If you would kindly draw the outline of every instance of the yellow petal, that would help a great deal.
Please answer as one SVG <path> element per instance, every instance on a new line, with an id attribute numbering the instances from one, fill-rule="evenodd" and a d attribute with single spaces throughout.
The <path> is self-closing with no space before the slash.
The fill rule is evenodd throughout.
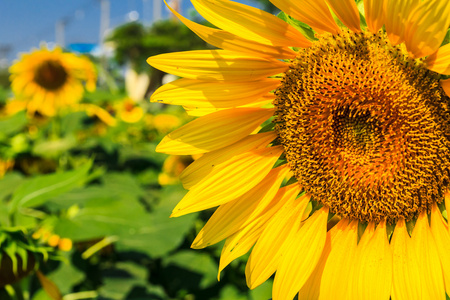
<path id="1" fill-rule="evenodd" d="M 336 299 L 349 299 L 349 282 L 351 279 L 352 268 L 354 268 L 354 259 L 357 249 L 358 227 L 358 222 L 354 221 L 347 225 L 346 225 L 345 219 L 336 225 L 337 229 L 341 232 L 340 237 L 332 247 L 325 266 L 322 276 L 319 299 L 323 300 Z"/>
<path id="2" fill-rule="evenodd" d="M 414 10 L 421 0 L 405 0 L 399 1 L 391 0 L 387 0 L 386 9 L 385 26 L 388 37 L 390 41 L 393 45 L 399 44 L 404 41 L 406 22 L 412 10 Z"/>
<path id="3" fill-rule="evenodd" d="M 200 108 L 183 106 L 188 116 L 196 117 L 200 117 L 223 110 L 225 110 L 225 108 Z"/>
<path id="4" fill-rule="evenodd" d="M 256 8 L 226 0 L 191 0 L 197 11 L 210 22 L 218 27 L 238 36 L 263 44 L 277 46 L 309 47 L 312 43 L 304 37 L 300 32 L 290 25 L 273 15 Z"/>
<path id="5" fill-rule="evenodd" d="M 289 171 L 289 167 L 285 165 L 274 169 L 257 185 L 252 189 L 237 199 L 222 205 L 218 208 L 198 234 L 193 242 L 191 247 L 196 249 L 203 248 L 216 243 L 226 238 L 246 226 L 257 217 L 268 205 L 274 197 L 279 189 L 281 183 Z"/>
<path id="6" fill-rule="evenodd" d="M 327 232 L 326 240 L 322 254 L 316 267 L 311 275 L 304 285 L 300 290 L 298 294 L 298 300 L 314 300 L 319 299 L 320 291 L 320 286 L 321 284 L 323 271 L 329 255 L 333 246 L 336 244 L 336 240 L 340 238 L 342 232 L 341 227 L 342 224 L 348 224 L 348 220 L 344 219 L 340 220 L 341 225 L 337 225 Z"/>
<path id="7" fill-rule="evenodd" d="M 385 8 L 386 3 L 384 3 L 388 0 L 364 0 L 364 4 L 365 16 L 367 25 L 371 32 L 376 33 L 377 33 L 379 29 L 383 26 L 384 22 Z"/>
<path id="8" fill-rule="evenodd" d="M 441 74 L 450 75 L 450 44 L 441 47 L 433 54 L 428 57 L 425 61 L 426 65 L 428 69 Z"/>
<path id="9" fill-rule="evenodd" d="M 308 219 L 304 223 L 290 244 L 286 246 L 287 248 L 283 256 L 275 276 L 272 295 L 274 300 L 287 299 L 293 299 L 312 273 L 320 258 L 325 244 L 327 229 L 328 208 L 323 208 L 316 212 Z"/>
<path id="10" fill-rule="evenodd" d="M 444 80 L 440 80 L 440 84 L 446 94 L 446 95 L 450 97 L 450 79 L 446 79 Z"/>
<path id="11" fill-rule="evenodd" d="M 260 149 L 238 155 L 223 164 L 223 166 L 212 171 L 209 176 L 200 182 L 188 192 L 182 200 L 178 204 L 173 211 L 172 217 L 179 216 L 213 207 L 229 202 L 239 197 L 257 185 L 270 171 L 272 167 L 284 150 L 280 145 L 275 147 Z"/>
<path id="12" fill-rule="evenodd" d="M 181 105 L 191 107 L 202 107 L 209 108 L 213 107 L 220 108 L 226 108 L 245 105 L 259 100 L 259 98 L 280 86 L 280 79 L 268 78 L 252 82 L 244 81 L 231 82 L 229 81 L 217 81 L 213 82 L 188 79 L 179 79 L 164 85 L 157 89 L 151 96 L 151 101 L 174 105 Z"/>
<path id="13" fill-rule="evenodd" d="M 235 233 L 226 240 L 221 253 L 219 265 L 218 278 L 220 281 L 220 274 L 223 269 L 230 263 L 237 258 L 243 255 L 248 252 L 255 243 L 261 234 L 264 228 L 264 223 L 255 221 L 248 226 Z"/>
<path id="14" fill-rule="evenodd" d="M 422 1 L 412 12 L 408 19 L 405 31 L 405 43 L 409 52 L 413 57 L 418 58 L 433 54 L 440 46 L 447 32 L 447 30 L 450 24 L 450 1 L 446 0 L 437 0 L 433 1 Z"/>
<path id="15" fill-rule="evenodd" d="M 264 133 L 256 134 L 248 136 L 237 142 L 227 147 L 210 152 L 203 155 L 188 166 L 180 175 L 180 179 L 182 182 L 184 188 L 189 189 L 206 177 L 214 168 L 227 161 L 237 155 L 256 149 L 264 148 L 278 136 L 272 131 Z"/>
<path id="16" fill-rule="evenodd" d="M 418 260 L 419 272 L 421 276 L 422 295 L 422 299 L 445 300 L 445 291 L 444 282 L 440 260 L 435 241 L 430 231 L 427 214 L 423 212 L 419 215 L 412 234 L 412 245 L 413 249 L 416 253 L 416 259 Z"/>
<path id="17" fill-rule="evenodd" d="M 190 29 L 201 38 L 208 43 L 219 48 L 232 51 L 248 53 L 257 56 L 265 56 L 275 58 L 294 58 L 297 53 L 286 47 L 277 47 L 263 44 L 252 41 L 246 39 L 225 31 L 201 25 L 191 21 L 183 17 L 169 6 L 168 6 L 172 13 L 176 16 Z"/>
<path id="18" fill-rule="evenodd" d="M 187 78 L 202 80 L 243 80 L 247 81 L 260 79 L 266 77 L 284 72 L 288 69 L 288 64 L 277 60 L 251 56 L 226 50 L 196 50 L 194 51 L 176 52 L 157 55 L 147 59 L 147 63 L 156 68 L 168 73 Z"/>
<path id="19" fill-rule="evenodd" d="M 445 203 L 447 223 L 450 224 L 450 194 L 447 190 L 445 193 L 444 199 Z M 450 80 L 448 80 L 449 82 L 450 84 Z M 449 225 L 449 229 L 450 231 L 450 227 Z"/>
<path id="20" fill-rule="evenodd" d="M 213 113 L 199 118 L 183 126 L 164 137 L 157 147 L 155 151 L 175 155 L 199 154 L 219 149 L 232 144 L 247 136 L 274 113 L 268 109 L 246 108 L 234 108 Z"/>
<path id="21" fill-rule="evenodd" d="M 300 226 L 301 218 L 310 199 L 310 195 L 305 195 L 300 199 L 294 200 L 299 190 L 299 184 L 294 184 L 294 188 L 298 188 L 291 195 L 287 195 L 286 200 L 283 207 L 279 209 L 277 213 L 271 218 L 254 247 L 248 260 L 245 272 L 246 274 L 247 284 L 252 290 L 264 282 L 275 272 L 284 253 L 287 249 L 285 245 L 289 245 L 289 241 L 292 241 L 297 232 L 297 228 Z"/>
<path id="22" fill-rule="evenodd" d="M 238 257 L 246 253 L 255 243 L 266 226 L 268 221 L 281 207 L 285 202 L 292 201 L 298 194 L 300 188 L 296 185 L 290 185 L 280 189 L 273 202 L 277 202 L 266 212 L 268 213 L 261 214 L 260 218 L 256 218 L 245 227 L 234 234 L 227 239 L 221 253 L 219 268 L 219 277 L 221 271 L 232 261 Z"/>
<path id="23" fill-rule="evenodd" d="M 275 95 L 271 93 L 268 93 L 250 103 L 244 105 L 234 106 L 237 108 L 251 107 L 256 108 L 265 108 L 272 107 L 273 100 L 275 99 Z M 227 109 L 227 108 L 204 107 L 193 107 L 183 106 L 186 112 L 189 116 L 198 117 L 204 116 L 212 113 Z M 255 133 L 259 131 L 260 128 L 257 128 Z"/>
<path id="24" fill-rule="evenodd" d="M 352 279 L 352 295 L 351 299 L 371 299 L 375 300 L 382 299 L 389 300 L 392 284 L 392 252 L 388 241 L 385 222 L 381 222 L 375 230 L 375 222 L 370 222 L 365 231 L 358 245 L 358 249 L 356 255 L 356 271 Z"/>
<path id="25" fill-rule="evenodd" d="M 96 105 L 92 104 L 82 103 L 84 104 L 77 104 L 71 107 L 73 108 L 71 109 L 83 111 L 84 110 L 89 115 L 93 115 L 97 117 L 99 119 L 106 124 L 110 126 L 116 126 L 117 122 L 117 120 L 113 117 L 107 111 Z"/>
<path id="26" fill-rule="evenodd" d="M 360 21 L 359 12 L 357 8 L 355 0 L 326 0 L 333 11 L 342 23 L 354 32 L 361 32 L 360 25 Z"/>
<path id="27" fill-rule="evenodd" d="M 319 33 L 328 32 L 335 34 L 339 33 L 340 30 L 333 18 L 325 1 L 323 0 L 317 0 L 313 1 L 307 0 L 270 0 L 274 5 L 287 14 L 296 19 L 307 24 Z"/>
<path id="28" fill-rule="evenodd" d="M 450 295 L 450 234 L 448 230 L 448 227 L 443 218 L 440 211 L 436 204 L 434 204 L 432 209 L 431 216 L 431 232 L 436 243 L 437 251 L 438 251 L 444 277 L 445 288 L 447 295 Z"/>
<path id="29" fill-rule="evenodd" d="M 249 227 L 242 230 L 236 233 L 227 239 L 222 250 L 220 258 L 218 274 L 218 280 L 220 280 L 220 274 L 223 269 L 234 260 L 248 252 L 255 243 L 259 237 L 262 231 L 263 227 L 259 226 L 260 227 Z"/>
<path id="30" fill-rule="evenodd" d="M 391 296 L 393 300 L 407 300 L 420 298 L 421 294 L 421 282 L 417 258 L 416 258 L 414 249 L 412 247 L 412 241 L 407 231 L 405 221 L 403 220 L 399 220 L 396 225 L 391 242 L 391 247 L 393 254 L 393 280 Z"/>

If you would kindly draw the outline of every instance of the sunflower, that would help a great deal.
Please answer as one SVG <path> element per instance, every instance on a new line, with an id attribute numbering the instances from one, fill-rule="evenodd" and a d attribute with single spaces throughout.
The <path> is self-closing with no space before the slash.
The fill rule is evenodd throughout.
<path id="1" fill-rule="evenodd" d="M 199 158 L 195 155 L 194 157 L 190 156 L 172 155 L 167 157 L 164 162 L 162 168 L 161 172 L 158 176 L 158 183 L 163 186 L 164 185 L 171 185 L 179 183 L 179 176 L 184 170 L 184 169 L 194 161 L 194 159 Z"/>
<path id="2" fill-rule="evenodd" d="M 158 55 L 147 59 L 150 65 L 183 78 L 162 86 L 152 96 L 152 101 L 183 106 L 200 117 L 167 135 L 157 147 L 157 151 L 176 155 L 205 153 L 181 174 L 182 183 L 189 191 L 173 211 L 172 217 L 219 206 L 193 242 L 192 248 L 203 248 L 225 239 L 218 273 L 233 260 L 251 250 L 245 271 L 248 286 L 253 289 L 275 274 L 272 294 L 274 300 L 298 298 L 305 299 L 444 299 L 450 294 L 450 235 L 446 208 L 450 205 L 449 185 L 450 181 L 450 82 L 444 75 L 450 75 L 450 44 L 442 46 L 450 21 L 450 1 L 364 0 L 357 5 L 353 0 L 271 0 L 282 12 L 282 19 L 255 8 L 226 0 L 191 0 L 197 11 L 218 29 L 197 24 L 172 11 L 185 24 L 208 43 L 222 49 L 181 52 Z"/>
<path id="3" fill-rule="evenodd" d="M 144 115 L 144 110 L 131 98 L 127 97 L 115 104 L 116 113 L 118 118 L 127 123 L 136 123 L 140 121 L 143 117 Z"/>
<path id="4" fill-rule="evenodd" d="M 60 47 L 53 50 L 49 50 L 44 48 L 34 50 L 30 53 L 22 54 L 20 60 L 10 67 L 10 73 L 11 87 L 17 99 L 25 101 L 27 110 L 31 115 L 37 112 L 46 116 L 53 116 L 62 108 L 69 107 L 76 103 L 82 98 L 84 91 L 83 81 L 87 90 L 91 91 L 95 90 L 96 78 L 96 72 L 94 67 L 90 60 L 84 57 L 79 57 L 71 53 L 63 53 Z"/>

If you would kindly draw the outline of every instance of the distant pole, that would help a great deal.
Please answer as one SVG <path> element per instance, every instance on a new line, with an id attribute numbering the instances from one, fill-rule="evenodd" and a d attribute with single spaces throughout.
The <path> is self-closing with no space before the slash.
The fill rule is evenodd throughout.
<path id="1" fill-rule="evenodd" d="M 99 75 L 99 82 L 102 84 L 108 83 L 105 75 L 108 66 L 107 61 L 106 54 L 106 50 L 104 44 L 105 36 L 110 24 L 110 0 L 100 0 L 100 10 L 101 8 L 100 17 L 100 28 L 99 37 L 100 59 L 100 65 L 102 70 Z"/>
<path id="2" fill-rule="evenodd" d="M 7 68 L 9 64 L 8 63 L 8 55 L 12 50 L 13 48 L 11 44 L 0 44 L 0 68 Z"/>
<path id="3" fill-rule="evenodd" d="M 60 20 L 56 22 L 55 27 L 55 41 L 60 47 L 64 47 L 65 45 L 65 23 L 67 23 L 63 20 Z"/>
<path id="4" fill-rule="evenodd" d="M 156 22 L 162 19 L 162 11 L 163 7 L 162 5 L 163 1 L 155 0 L 153 0 L 153 22 Z"/>
<path id="5" fill-rule="evenodd" d="M 171 0 L 169 3 L 169 4 L 172 8 L 172 9 L 181 14 L 182 14 L 181 7 L 181 0 Z M 171 18 L 174 20 L 178 21 L 178 18 L 173 14 L 171 14 Z"/>
<path id="6" fill-rule="evenodd" d="M 101 0 L 101 6 L 100 25 L 99 40 L 99 44 L 103 52 L 103 44 L 105 36 L 105 34 L 109 27 L 110 23 L 110 1 L 108 0 Z"/>

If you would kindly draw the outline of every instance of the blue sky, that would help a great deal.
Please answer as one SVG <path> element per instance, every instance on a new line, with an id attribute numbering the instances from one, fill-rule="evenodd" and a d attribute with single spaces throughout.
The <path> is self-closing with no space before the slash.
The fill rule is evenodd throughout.
<path id="1" fill-rule="evenodd" d="M 7 57 L 9 62 L 17 57 L 18 52 L 27 52 L 34 47 L 39 47 L 41 41 L 55 42 L 56 23 L 65 21 L 64 39 L 66 46 L 72 43 L 98 43 L 100 27 L 100 0 L 1 0 L 0 5 L 0 60 L 4 58 L 5 48 L 10 48 Z M 110 6 L 110 28 L 122 24 L 139 15 L 139 20 L 148 24 L 153 21 L 153 1 L 163 1 L 161 0 L 109 0 Z M 190 0 L 181 0 L 183 13 L 186 17 L 192 8 Z M 164 5 L 163 10 L 163 18 L 169 15 Z M 244 0 L 239 2 L 250 2 Z M 138 13 L 130 13 L 134 11 Z"/>

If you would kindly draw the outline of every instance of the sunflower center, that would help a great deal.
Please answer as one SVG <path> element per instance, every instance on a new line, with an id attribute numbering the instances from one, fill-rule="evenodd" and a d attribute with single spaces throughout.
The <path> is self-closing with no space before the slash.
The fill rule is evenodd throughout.
<path id="1" fill-rule="evenodd" d="M 350 155 L 356 156 L 357 158 L 369 155 L 369 151 L 373 150 L 383 137 L 377 124 L 376 120 L 371 120 L 369 111 L 357 111 L 353 112 L 342 108 L 333 113 L 333 122 L 332 127 L 335 147 L 340 149 L 346 152 Z"/>
<path id="2" fill-rule="evenodd" d="M 425 69 L 421 61 L 410 59 L 402 46 L 391 46 L 384 33 L 373 34 L 368 32 L 358 34 L 344 31 L 338 35 L 325 34 L 309 48 L 300 50 L 284 77 L 282 84 L 276 91 L 276 106 L 275 130 L 285 151 L 287 161 L 299 182 L 312 197 L 340 216 L 366 221 L 379 221 L 385 219 L 392 222 L 400 218 L 409 220 L 417 216 L 421 211 L 430 209 L 432 204 L 442 201 L 444 191 L 449 185 L 450 171 L 450 100 L 440 87 L 438 75 Z"/>
<path id="3" fill-rule="evenodd" d="M 50 90 L 57 90 L 63 86 L 67 79 L 68 75 L 64 67 L 57 61 L 51 60 L 47 60 L 42 63 L 36 70 L 34 77 L 34 81 L 38 84 L 45 89 Z"/>

